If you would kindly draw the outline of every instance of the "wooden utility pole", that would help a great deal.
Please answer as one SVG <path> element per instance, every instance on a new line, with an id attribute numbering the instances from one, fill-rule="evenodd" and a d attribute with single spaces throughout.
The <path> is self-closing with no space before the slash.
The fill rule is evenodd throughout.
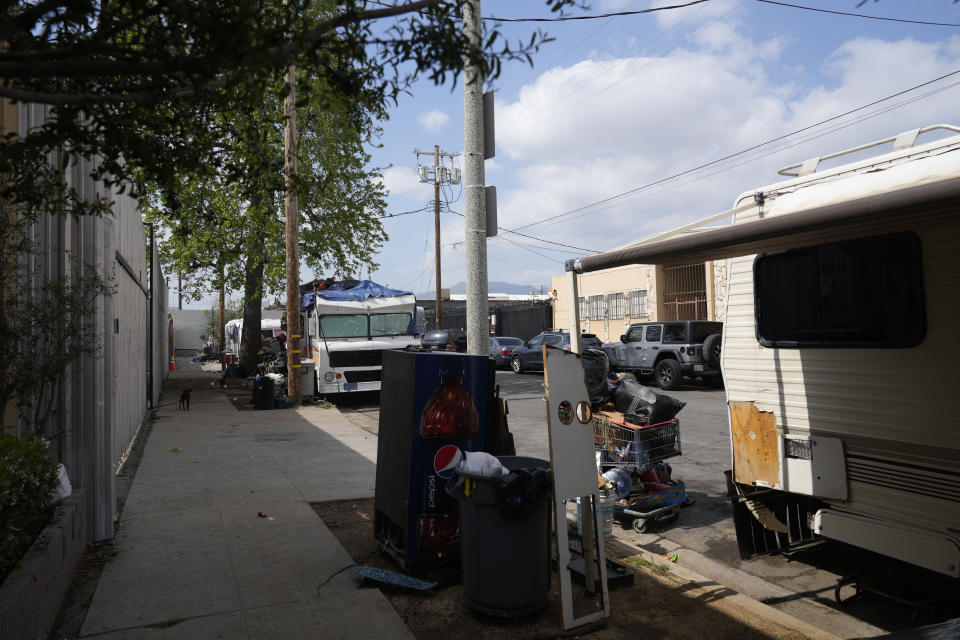
<path id="1" fill-rule="evenodd" d="M 286 117 L 285 134 L 285 210 L 286 254 L 285 258 L 286 278 L 287 357 L 288 365 L 287 387 L 289 396 L 297 407 L 302 404 L 302 383 L 300 357 L 300 296 L 299 291 L 298 204 L 296 192 L 295 177 L 297 172 L 295 90 L 296 82 L 295 67 L 291 64 L 287 71 L 286 80 L 289 90 L 285 99 L 285 113 Z"/>
<path id="2" fill-rule="evenodd" d="M 218 351 L 224 352 L 225 338 L 225 279 L 224 266 L 221 257 L 220 272 L 219 301 L 218 332 Z M 220 361 L 223 362 L 223 357 Z"/>
<path id="3" fill-rule="evenodd" d="M 434 150 L 434 198 L 435 220 L 435 250 L 436 298 L 435 317 L 436 329 L 441 329 L 441 253 L 440 230 L 440 184 L 441 182 L 439 173 L 440 157 L 439 146 L 435 145 Z"/>

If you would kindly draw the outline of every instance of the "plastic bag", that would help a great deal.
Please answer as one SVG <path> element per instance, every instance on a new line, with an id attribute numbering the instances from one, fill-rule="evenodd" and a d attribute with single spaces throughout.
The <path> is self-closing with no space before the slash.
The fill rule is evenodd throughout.
<path id="1" fill-rule="evenodd" d="M 625 417 L 637 415 L 644 415 L 647 424 L 657 424 L 674 418 L 685 405 L 685 403 L 670 396 L 659 394 L 642 385 L 634 378 L 625 376 L 620 381 L 612 395 L 616 407 Z"/>
<path id="2" fill-rule="evenodd" d="M 486 477 L 507 475 L 509 472 L 501 463 L 498 458 L 486 452 L 479 451 L 475 452 L 468 451 L 464 453 L 464 457 L 458 465 L 456 470 L 461 473 L 473 476 L 482 476 Z"/>
<path id="3" fill-rule="evenodd" d="M 61 462 L 58 466 L 57 477 L 57 484 L 51 492 L 51 498 L 55 503 L 61 501 L 72 494 L 72 487 L 66 470 L 63 464 Z"/>

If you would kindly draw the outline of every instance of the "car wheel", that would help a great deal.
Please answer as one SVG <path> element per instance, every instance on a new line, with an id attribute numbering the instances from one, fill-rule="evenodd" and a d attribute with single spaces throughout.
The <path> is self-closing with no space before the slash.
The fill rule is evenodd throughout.
<path id="1" fill-rule="evenodd" d="M 715 369 L 719 369 L 721 352 L 722 338 L 721 334 L 710 334 L 704 341 L 702 347 L 703 357 L 710 366 Z"/>
<path id="2" fill-rule="evenodd" d="M 515 373 L 519 374 L 523 372 L 523 366 L 519 356 L 514 356 L 511 360 L 511 368 Z"/>
<path id="3" fill-rule="evenodd" d="M 638 517 L 633 520 L 632 526 L 633 530 L 637 533 L 644 533 L 647 528 L 647 523 L 645 518 Z"/>
<path id="4" fill-rule="evenodd" d="M 659 362 L 655 368 L 655 377 L 660 388 L 664 390 L 675 390 L 680 387 L 682 379 L 682 373 L 680 365 L 677 361 L 670 359 L 666 359 Z"/>

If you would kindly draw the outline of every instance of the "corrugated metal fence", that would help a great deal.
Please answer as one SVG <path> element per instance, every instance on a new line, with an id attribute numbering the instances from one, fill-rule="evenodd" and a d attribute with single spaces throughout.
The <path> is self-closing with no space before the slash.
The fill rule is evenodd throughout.
<path id="1" fill-rule="evenodd" d="M 144 230 L 136 201 L 127 195 L 108 192 L 103 184 L 92 181 L 89 175 L 98 162 L 97 158 L 77 160 L 66 169 L 67 184 L 83 198 L 109 197 L 113 202 L 109 216 L 75 219 L 65 216 L 41 218 L 29 228 L 39 251 L 28 259 L 24 287 L 36 286 L 41 278 L 69 279 L 74 261 L 93 267 L 113 292 L 99 298 L 94 319 L 101 331 L 102 347 L 98 353 L 83 357 L 71 365 L 61 385 L 55 418 L 57 435 L 51 440 L 51 455 L 64 464 L 75 488 L 87 488 L 89 539 L 98 540 L 112 537 L 116 502 L 116 473 L 144 418 L 148 404 L 147 378 L 148 350 L 152 339 L 154 371 L 151 398 L 155 407 L 170 363 L 167 336 L 167 287 L 156 259 L 154 277 L 150 279 Z M 8 117 L 0 125 L 6 131 L 16 131 L 21 135 L 44 121 L 50 110 L 40 105 L 15 105 L 16 123 Z M 149 328 L 149 293 L 152 287 L 154 324 Z M 4 112 L 13 112 L 7 104 Z"/>

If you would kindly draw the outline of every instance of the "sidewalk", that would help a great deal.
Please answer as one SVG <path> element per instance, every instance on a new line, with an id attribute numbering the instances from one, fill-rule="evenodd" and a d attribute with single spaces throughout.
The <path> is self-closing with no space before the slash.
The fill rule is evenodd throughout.
<path id="1" fill-rule="evenodd" d="M 170 372 L 161 406 L 116 530 L 117 556 L 106 565 L 79 636 L 109 639 L 146 638 L 387 638 L 408 639 L 413 637 L 384 596 L 377 589 L 358 589 L 350 557 L 307 503 L 373 496 L 377 438 L 347 422 L 335 409 L 305 408 L 264 412 L 236 411 L 218 386 L 209 386 L 218 375 L 203 372 L 186 358 L 177 358 L 178 370 Z M 192 385 L 190 412 L 178 410 L 179 389 Z"/>

